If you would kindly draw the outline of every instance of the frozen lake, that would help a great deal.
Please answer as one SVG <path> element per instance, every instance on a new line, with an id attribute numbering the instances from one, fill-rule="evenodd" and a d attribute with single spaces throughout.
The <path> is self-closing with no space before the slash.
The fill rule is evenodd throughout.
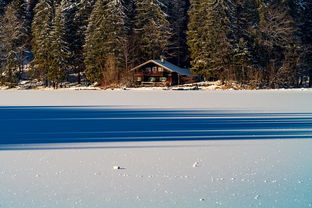
<path id="1" fill-rule="evenodd" d="M 174 207 L 178 208 L 199 207 L 268 207 L 297 208 L 312 207 L 312 91 L 292 90 L 280 90 L 278 91 L 209 91 L 187 92 L 157 91 L 0 91 L 0 207 L 21 208 L 62 207 L 143 207 Z M 119 170 L 114 170 L 113 166 L 120 166 Z"/>

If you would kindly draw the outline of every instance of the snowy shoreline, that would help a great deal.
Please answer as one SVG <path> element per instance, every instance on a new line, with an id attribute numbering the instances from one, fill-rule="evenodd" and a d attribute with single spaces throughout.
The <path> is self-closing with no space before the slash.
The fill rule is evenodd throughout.
<path id="1" fill-rule="evenodd" d="M 108 91 L 112 90 L 119 91 L 126 91 L 124 90 L 131 91 L 234 91 L 273 91 L 286 90 L 288 91 L 295 90 L 305 91 L 312 90 L 312 88 L 305 88 L 307 87 L 299 88 L 277 88 L 279 89 L 269 88 L 266 89 L 262 88 L 252 88 L 248 85 L 244 86 L 244 87 L 238 84 L 234 83 L 230 85 L 225 85 L 218 81 L 213 82 L 201 82 L 176 86 L 166 87 L 108 87 L 106 88 L 93 86 L 93 85 L 89 86 L 79 85 L 78 84 L 61 88 L 56 89 L 52 87 L 37 86 L 33 86 L 23 82 L 15 87 L 11 88 L 4 86 L 0 86 L 0 91 L 6 90 L 11 91 L 17 91 L 15 90 L 22 91 L 74 91 L 78 90 L 93 91 L 95 90 L 100 91 Z"/>
<path id="2" fill-rule="evenodd" d="M 260 111 L 307 112 L 312 112 L 312 107 L 310 104 L 312 101 L 312 90 L 304 90 L 298 89 L 296 90 L 252 90 L 254 91 L 236 90 L 182 91 L 150 90 L 93 90 L 89 91 L 83 90 L 27 90 L 23 91 L 19 90 L 6 90 L 0 91 L 0 106 L 102 106 L 133 108 L 172 108 L 207 109 L 211 109 L 215 110 L 220 109 L 243 110 L 253 111 L 254 110 Z"/>
<path id="3" fill-rule="evenodd" d="M 229 88 L 225 89 L 219 88 L 220 86 L 201 87 L 199 86 L 198 88 L 192 87 L 183 86 L 181 87 L 172 87 L 168 88 L 164 87 L 146 87 L 130 88 L 126 87 L 120 88 L 109 88 L 105 89 L 98 87 L 80 87 L 60 88 L 56 89 L 47 87 L 48 88 L 29 89 L 19 88 L 15 88 L 1 87 L 0 85 L 0 91 L 95 91 L 93 90 L 100 91 L 114 91 L 112 90 L 119 91 L 195 91 L 248 91 L 312 91 L 312 88 L 294 88 L 264 89 L 239 89 Z"/>

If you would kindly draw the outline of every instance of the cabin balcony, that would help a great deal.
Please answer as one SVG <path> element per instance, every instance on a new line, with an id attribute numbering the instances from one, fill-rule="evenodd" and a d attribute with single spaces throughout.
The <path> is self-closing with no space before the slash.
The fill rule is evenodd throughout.
<path id="1" fill-rule="evenodd" d="M 161 77 L 165 76 L 165 73 L 163 72 L 138 72 L 133 75 L 138 76 L 156 76 L 159 77 L 157 76 Z"/>
<path id="2" fill-rule="evenodd" d="M 143 75 L 146 76 L 164 76 L 164 72 L 144 72 Z"/>

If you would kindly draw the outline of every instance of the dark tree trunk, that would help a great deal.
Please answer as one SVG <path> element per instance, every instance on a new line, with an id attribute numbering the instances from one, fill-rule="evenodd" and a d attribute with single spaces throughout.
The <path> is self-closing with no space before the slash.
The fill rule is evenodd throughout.
<path id="1" fill-rule="evenodd" d="M 81 75 L 79 71 L 78 74 L 78 84 L 81 84 Z"/>

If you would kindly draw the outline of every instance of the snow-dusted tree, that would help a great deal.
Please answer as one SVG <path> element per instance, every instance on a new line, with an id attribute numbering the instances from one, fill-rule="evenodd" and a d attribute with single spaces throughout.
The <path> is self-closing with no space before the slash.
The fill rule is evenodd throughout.
<path id="1" fill-rule="evenodd" d="M 72 0 L 67 2 L 71 2 L 68 7 L 69 14 L 66 21 L 68 38 L 70 43 L 70 50 L 72 54 L 71 63 L 71 67 L 78 75 L 78 84 L 81 80 L 81 73 L 85 70 L 83 50 L 83 47 L 85 43 L 85 36 L 89 18 L 93 8 L 95 0 L 82 0 L 78 1 Z M 74 16 L 71 15 L 74 14 Z"/>
<path id="2" fill-rule="evenodd" d="M 192 70 L 198 74 L 200 74 L 207 78 L 219 78 L 220 73 L 226 74 L 228 79 L 232 79 L 233 77 L 230 70 L 232 70 L 232 58 L 234 54 L 233 45 L 235 38 L 235 27 L 237 26 L 235 17 L 236 5 L 230 0 L 217 1 L 213 0 L 208 1 L 206 0 L 191 0 L 191 8 L 189 12 L 188 39 L 187 41 L 189 46 Z"/>
<path id="3" fill-rule="evenodd" d="M 23 62 L 25 58 L 24 53 L 26 49 L 26 45 L 27 33 L 25 27 L 25 19 L 23 15 L 23 1 L 13 0 L 7 7 L 4 15 L 0 21 L 0 68 L 2 71 L 0 75 L 4 75 L 6 82 L 13 83 L 17 81 L 21 72 L 23 68 Z"/>
<path id="4" fill-rule="evenodd" d="M 134 52 L 133 57 L 134 64 L 141 63 L 149 59 L 158 59 L 162 55 L 166 57 L 170 56 L 169 51 L 171 45 L 172 29 L 168 20 L 168 16 L 161 7 L 164 6 L 159 1 L 155 0 L 135 0 L 134 20 L 133 41 Z"/>
<path id="5" fill-rule="evenodd" d="M 34 56 L 33 67 L 31 73 L 32 77 L 44 81 L 48 86 L 48 75 L 52 69 L 53 54 L 51 53 L 52 47 L 52 41 L 51 32 L 53 28 L 54 10 L 54 0 L 40 0 L 35 8 L 35 14 L 34 19 L 32 23 L 32 52 Z"/>
<path id="6" fill-rule="evenodd" d="M 171 38 L 172 44 L 170 50 L 170 54 L 172 54 L 172 61 L 180 66 L 184 66 L 187 65 L 187 47 L 186 40 L 187 22 L 188 18 L 187 17 L 187 12 L 189 8 L 189 2 L 186 0 L 171 0 L 173 1 L 169 1 L 168 8 L 169 18 L 172 29 L 172 40 Z"/>
<path id="7" fill-rule="evenodd" d="M 30 51 L 31 47 L 31 37 L 32 39 L 31 30 L 31 26 L 33 21 L 34 15 L 34 9 L 36 5 L 38 2 L 38 0 L 25 0 L 25 26 L 28 36 L 27 42 L 27 46 Z"/>
<path id="8" fill-rule="evenodd" d="M 233 63 L 233 69 L 232 73 L 234 74 L 235 80 L 241 83 L 251 82 L 256 85 L 259 77 L 259 72 L 257 67 L 257 63 L 255 59 L 256 54 L 254 53 L 255 47 L 255 25 L 257 25 L 258 17 L 257 4 L 255 0 L 236 0 L 236 16 L 234 19 L 235 21 L 231 24 L 235 25 L 233 32 L 233 43 L 234 48 Z"/>
<path id="9" fill-rule="evenodd" d="M 69 46 L 68 38 L 66 28 L 66 23 L 67 17 L 66 19 L 67 5 L 68 7 L 67 0 L 62 0 L 60 5 L 57 5 L 55 12 L 55 16 L 52 23 L 52 27 L 50 35 L 51 37 L 51 49 L 50 53 L 51 57 L 51 68 L 48 72 L 48 79 L 55 87 L 58 82 L 63 81 L 65 77 L 66 71 L 71 65 L 71 61 L 72 55 L 70 51 Z"/>
<path id="10" fill-rule="evenodd" d="M 302 54 L 302 63 L 301 74 L 304 76 L 309 76 L 309 86 L 312 87 L 312 11 L 312 2 L 308 0 L 295 0 L 297 14 L 296 12 L 297 25 L 299 29 L 299 34 L 301 42 Z"/>
<path id="11" fill-rule="evenodd" d="M 299 55 L 296 51 L 297 43 L 295 34 L 296 28 L 294 20 L 291 15 L 291 11 L 288 4 L 283 1 L 277 1 L 266 3 L 261 2 L 259 5 L 259 23 L 257 27 L 256 43 L 259 50 L 259 59 L 263 69 L 263 76 L 262 83 L 266 83 L 272 86 L 287 84 L 288 85 L 294 85 L 297 79 L 297 65 L 296 60 L 297 58 L 292 55 Z"/>
<path id="12" fill-rule="evenodd" d="M 124 0 L 97 0 L 94 8 L 89 20 L 89 24 L 86 33 L 86 40 L 84 49 L 85 53 L 86 77 L 92 82 L 97 82 L 105 85 L 118 82 L 121 70 L 126 69 L 128 60 L 126 54 L 128 54 L 128 32 L 127 23 L 128 19 L 126 6 Z"/>

